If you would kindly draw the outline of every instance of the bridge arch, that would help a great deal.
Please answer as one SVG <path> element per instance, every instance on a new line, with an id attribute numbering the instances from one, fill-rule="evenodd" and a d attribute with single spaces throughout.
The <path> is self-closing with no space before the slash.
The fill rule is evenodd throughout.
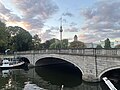
<path id="1" fill-rule="evenodd" d="M 118 66 L 109 67 L 109 68 L 103 70 L 98 76 L 98 77 L 101 81 L 102 76 L 106 73 L 113 70 L 120 69 L 120 68 L 119 64 Z"/>
<path id="2" fill-rule="evenodd" d="M 39 66 L 38 63 L 41 65 L 41 66 L 47 64 L 45 65 L 50 64 L 64 63 L 68 63 L 75 66 L 77 68 L 81 71 L 82 75 L 84 75 L 84 73 L 81 67 L 74 63 L 70 60 L 65 58 L 60 57 L 48 56 L 47 57 L 43 57 L 37 60 L 36 59 L 35 66 Z M 48 60 L 50 59 L 57 59 L 55 60 Z M 45 61 L 45 59 L 46 59 L 46 60 Z M 52 61 L 54 62 L 51 62 Z M 42 64 L 40 64 L 40 63 L 41 63 Z"/>
<path id="3" fill-rule="evenodd" d="M 26 63 L 30 64 L 30 60 L 28 58 L 24 57 L 22 57 L 18 58 Z"/>

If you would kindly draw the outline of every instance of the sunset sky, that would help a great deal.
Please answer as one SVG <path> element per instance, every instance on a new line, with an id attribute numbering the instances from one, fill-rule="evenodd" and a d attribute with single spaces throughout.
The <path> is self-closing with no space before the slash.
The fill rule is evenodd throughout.
<path id="1" fill-rule="evenodd" d="M 0 0 L 0 20 L 6 23 L 7 26 L 19 26 L 30 32 L 32 35 L 36 34 L 40 35 L 39 36 L 42 40 L 43 41 L 54 38 L 60 38 L 59 31 L 60 22 L 60 18 L 62 17 L 63 23 L 63 39 L 67 39 L 72 40 L 75 34 L 76 35 L 77 35 L 80 41 L 87 42 L 98 42 L 107 38 L 110 38 L 111 41 L 120 40 L 120 0 Z"/>

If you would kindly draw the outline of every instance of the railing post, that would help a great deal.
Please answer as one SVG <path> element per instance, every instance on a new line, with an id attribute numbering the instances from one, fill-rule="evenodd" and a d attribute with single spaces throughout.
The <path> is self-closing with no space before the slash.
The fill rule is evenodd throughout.
<path id="1" fill-rule="evenodd" d="M 98 75 L 97 64 L 97 57 L 96 52 L 96 48 L 94 48 L 94 52 L 95 60 L 95 64 L 96 74 L 96 78 Z"/>
<path id="2" fill-rule="evenodd" d="M 85 48 L 83 48 L 83 55 L 85 55 Z"/>

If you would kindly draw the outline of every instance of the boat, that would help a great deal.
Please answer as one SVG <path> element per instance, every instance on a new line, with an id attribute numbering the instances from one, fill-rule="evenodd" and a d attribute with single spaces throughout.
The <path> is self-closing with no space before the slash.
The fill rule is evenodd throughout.
<path id="1" fill-rule="evenodd" d="M 20 67 L 24 65 L 26 63 L 24 61 L 20 61 L 16 59 L 8 60 L 10 59 L 4 59 L 3 58 L 2 63 L 0 66 L 1 69 L 8 69 Z"/>

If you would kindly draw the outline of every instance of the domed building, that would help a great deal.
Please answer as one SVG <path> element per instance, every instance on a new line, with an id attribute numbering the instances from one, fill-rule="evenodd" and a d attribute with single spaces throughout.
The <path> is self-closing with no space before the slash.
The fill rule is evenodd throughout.
<path id="1" fill-rule="evenodd" d="M 76 34 L 74 37 L 74 41 L 78 41 L 78 38 Z"/>

